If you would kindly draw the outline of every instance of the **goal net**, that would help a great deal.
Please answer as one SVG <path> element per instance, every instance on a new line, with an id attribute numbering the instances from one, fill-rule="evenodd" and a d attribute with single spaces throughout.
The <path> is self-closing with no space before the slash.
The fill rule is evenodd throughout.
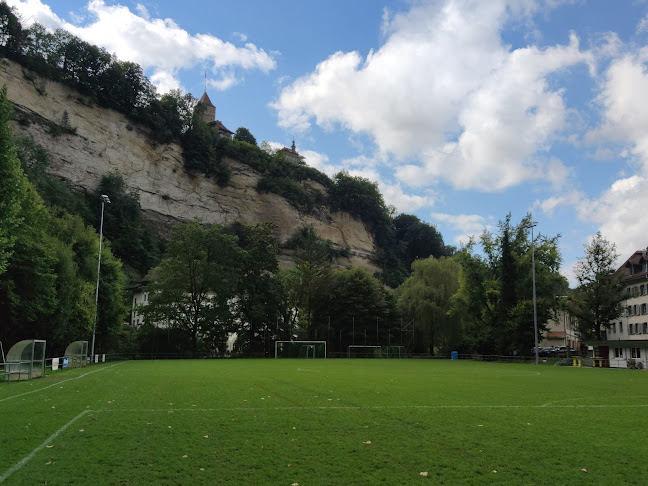
<path id="1" fill-rule="evenodd" d="M 275 341 L 275 358 L 298 358 L 307 359 L 326 358 L 326 341 Z"/>
<path id="2" fill-rule="evenodd" d="M 390 358 L 407 358 L 407 351 L 405 347 L 406 346 L 389 346 L 388 348 L 387 357 Z"/>
<path id="3" fill-rule="evenodd" d="M 354 345 L 348 345 L 348 358 L 379 358 L 383 357 L 382 346 Z"/>

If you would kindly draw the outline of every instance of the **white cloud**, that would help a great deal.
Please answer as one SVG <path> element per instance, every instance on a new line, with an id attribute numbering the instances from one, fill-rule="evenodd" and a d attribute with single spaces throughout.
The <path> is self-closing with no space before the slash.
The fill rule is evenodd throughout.
<path id="1" fill-rule="evenodd" d="M 304 156 L 306 164 L 326 174 L 331 177 L 336 173 L 342 170 L 340 166 L 331 164 L 329 162 L 329 157 L 325 154 L 318 152 L 310 150 L 299 151 L 300 155 Z"/>
<path id="2" fill-rule="evenodd" d="M 634 251 L 648 246 L 648 235 L 645 228 L 643 218 L 644 213 L 641 208 L 648 207 L 648 179 L 637 175 L 615 181 L 610 188 L 597 199 L 583 200 L 578 207 L 580 219 L 593 221 L 599 224 L 601 233 L 609 240 L 615 243 L 620 254 L 621 261 L 628 258 Z"/>
<path id="3" fill-rule="evenodd" d="M 49 29 L 62 28 L 90 43 L 102 46 L 110 53 L 116 53 L 120 59 L 135 62 L 154 73 L 151 77 L 159 81 L 158 89 L 162 92 L 170 88 L 178 88 L 177 74 L 179 70 L 191 68 L 206 64 L 212 77 L 211 85 L 223 91 L 242 80 L 235 72 L 249 70 L 259 70 L 266 73 L 276 68 L 276 62 L 271 55 L 251 43 L 239 47 L 208 34 L 191 34 L 170 19 L 151 18 L 146 8 L 138 4 L 135 12 L 122 5 L 108 5 L 102 0 L 91 0 L 87 5 L 88 17 L 84 25 L 67 23 L 52 12 L 50 8 L 39 0 L 9 0 L 9 4 L 16 7 L 28 25 L 36 21 Z"/>
<path id="4" fill-rule="evenodd" d="M 645 95 L 648 90 L 648 74 L 645 67 L 648 62 L 648 48 L 643 48 L 635 53 L 626 55 L 613 61 L 610 65 L 602 82 L 601 92 L 598 98 L 603 110 L 604 121 L 597 129 L 590 132 L 585 139 L 592 143 L 600 143 L 604 140 L 629 144 L 629 156 L 634 158 L 642 165 L 644 175 L 648 170 L 648 132 L 646 128 L 648 124 L 648 99 Z"/>
<path id="5" fill-rule="evenodd" d="M 234 32 L 233 34 L 235 38 L 242 42 L 246 42 L 248 40 L 248 36 L 246 34 L 238 32 Z"/>
<path id="6" fill-rule="evenodd" d="M 544 156 L 559 133 L 567 128 L 568 113 L 561 90 L 551 88 L 547 77 L 579 63 L 591 63 L 590 55 L 580 50 L 577 38 L 572 35 L 568 44 L 542 50 L 532 46 L 511 51 L 501 40 L 500 31 L 512 14 L 526 15 L 535 8 L 535 2 L 475 1 L 428 2 L 396 17 L 385 12 L 382 30 L 389 36 L 383 46 L 362 58 L 358 52 L 337 52 L 317 65 L 315 71 L 284 88 L 274 104 L 282 127 L 305 131 L 313 123 L 330 130 L 339 127 L 355 133 L 370 134 L 381 153 L 390 153 L 399 161 L 418 161 L 397 172 L 402 181 L 413 186 L 427 186 L 444 179 L 459 189 L 501 190 L 527 180 L 547 180 L 556 183 L 547 167 L 558 167 Z"/>
<path id="7" fill-rule="evenodd" d="M 490 231 L 495 228 L 485 217 L 475 214 L 461 214 L 455 215 L 444 213 L 431 213 L 432 221 L 436 220 L 446 224 L 455 228 L 458 233 L 453 240 L 457 245 L 466 245 L 471 239 L 478 238 L 485 230 Z"/>
<path id="8" fill-rule="evenodd" d="M 416 194 L 407 194 L 400 183 L 395 184 L 379 183 L 379 188 L 386 204 L 395 207 L 399 213 L 412 213 L 424 207 L 433 207 L 439 197 L 431 191 L 427 191 L 424 195 Z"/>
<path id="9" fill-rule="evenodd" d="M 536 201 L 533 206 L 535 208 L 539 208 L 544 214 L 553 215 L 556 209 L 563 206 L 572 207 L 577 207 L 582 204 L 583 200 L 585 199 L 585 195 L 579 191 L 573 190 L 561 194 L 552 196 L 545 199 Z"/>
<path id="10" fill-rule="evenodd" d="M 596 152 L 602 154 L 612 154 L 616 158 L 625 158 L 631 163 L 619 171 L 619 178 L 598 197 L 587 199 L 583 198 L 577 205 L 579 216 L 583 221 L 592 221 L 598 224 L 601 232 L 606 238 L 616 244 L 622 261 L 629 257 L 633 252 L 648 245 L 648 237 L 643 222 L 643 208 L 648 207 L 648 115 L 648 101 L 644 95 L 648 90 L 648 48 L 645 47 L 634 52 L 622 55 L 612 61 L 601 79 L 600 94 L 597 100 L 602 108 L 602 121 L 598 127 L 587 134 L 586 140 L 597 147 Z"/>
<path id="11" fill-rule="evenodd" d="M 637 25 L 636 30 L 637 33 L 646 32 L 648 31 L 648 15 L 644 15 L 640 20 Z"/>

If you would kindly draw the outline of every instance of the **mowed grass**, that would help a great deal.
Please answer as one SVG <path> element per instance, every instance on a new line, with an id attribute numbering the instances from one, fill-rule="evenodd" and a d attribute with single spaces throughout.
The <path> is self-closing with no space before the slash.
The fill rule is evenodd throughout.
<path id="1" fill-rule="evenodd" d="M 647 442 L 648 404 L 648 373 L 639 371 L 573 368 L 462 361 L 420 360 L 204 360 L 196 361 L 138 361 L 106 364 L 52 375 L 32 382 L 0 383 L 0 482 L 7 485 L 128 484 L 346 485 L 473 484 L 547 485 L 564 484 L 645 484 L 648 480 Z"/>

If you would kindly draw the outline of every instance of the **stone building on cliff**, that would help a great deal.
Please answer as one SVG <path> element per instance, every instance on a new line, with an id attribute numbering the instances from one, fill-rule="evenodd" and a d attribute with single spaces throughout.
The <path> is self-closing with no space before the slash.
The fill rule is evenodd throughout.
<path id="1" fill-rule="evenodd" d="M 225 127 L 221 121 L 215 119 L 216 115 L 216 108 L 205 91 L 196 106 L 204 107 L 200 115 L 201 119 L 214 130 L 217 134 L 219 136 L 231 138 L 234 133 Z"/>

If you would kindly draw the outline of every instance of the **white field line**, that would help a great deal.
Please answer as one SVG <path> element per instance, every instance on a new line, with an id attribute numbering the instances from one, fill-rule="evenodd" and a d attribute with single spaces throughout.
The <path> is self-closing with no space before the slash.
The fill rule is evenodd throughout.
<path id="1" fill-rule="evenodd" d="M 546 404 L 542 405 L 405 405 L 383 406 L 320 406 L 302 407 L 294 406 L 272 407 L 238 407 L 208 408 L 136 409 L 97 409 L 92 411 L 98 413 L 118 413 L 122 412 L 133 413 L 164 413 L 187 412 L 217 412 L 240 411 L 251 411 L 255 412 L 272 410 L 276 411 L 287 410 L 380 410 L 423 409 L 454 409 L 458 410 L 467 409 L 531 409 L 554 408 L 570 409 L 585 408 L 647 408 L 648 404 L 585 404 L 563 405 L 554 405 L 549 407 Z"/>
<path id="2" fill-rule="evenodd" d="M 21 394 L 15 395 L 0 399 L 0 403 L 9 400 L 45 390 L 52 387 L 57 386 L 61 384 L 69 381 L 76 380 L 80 379 L 86 376 L 97 372 L 106 370 L 124 363 L 127 361 L 122 361 L 122 362 L 114 364 L 110 366 L 101 368 L 88 372 L 76 377 L 66 379 L 38 389 L 29 391 Z"/>
<path id="3" fill-rule="evenodd" d="M 63 432 L 71 425 L 90 411 L 91 410 L 84 410 L 60 428 L 38 446 L 29 454 L 5 472 L 0 478 L 0 483 L 4 482 L 8 477 L 21 468 L 40 451 L 53 441 L 59 435 Z"/>

